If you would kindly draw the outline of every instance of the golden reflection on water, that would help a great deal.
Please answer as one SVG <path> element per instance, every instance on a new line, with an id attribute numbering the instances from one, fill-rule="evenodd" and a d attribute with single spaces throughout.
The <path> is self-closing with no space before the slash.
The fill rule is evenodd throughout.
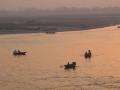
<path id="1" fill-rule="evenodd" d="M 67 32 L 62 32 L 54 34 L 27 34 L 5 35 L 1 35 L 0 38 L 0 48 L 1 52 L 0 57 L 0 84 L 1 82 L 0 88 L 3 90 L 11 90 L 15 89 L 20 90 L 39 90 L 50 89 L 54 90 L 58 89 L 62 89 L 64 90 L 69 89 L 73 90 L 74 89 L 79 90 L 81 86 L 84 90 L 93 90 L 93 88 L 96 90 L 109 90 L 111 87 L 111 90 L 116 90 L 120 87 L 120 83 L 115 84 L 115 82 L 120 80 L 120 69 L 119 71 L 120 65 L 120 29 L 115 26 L 111 27 L 103 28 L 84 31 L 79 31 L 73 32 L 75 31 Z M 71 61 L 76 61 L 78 66 L 76 70 L 75 71 L 69 70 L 71 71 L 65 71 L 64 68 L 60 68 L 60 66 L 66 64 L 68 61 L 73 62 Z M 27 51 L 27 55 L 25 56 L 18 57 L 14 57 L 11 52 L 15 49 L 18 49 Z M 93 57 L 89 60 L 85 60 L 83 56 L 85 51 L 87 50 L 89 49 L 93 52 Z M 117 86 L 110 86 L 102 83 L 113 84 L 110 82 L 112 82 Z M 116 79 L 111 79 L 113 77 L 117 77 L 117 81 Z M 74 86 L 77 84 L 78 87 Z M 89 85 L 90 83 L 92 87 Z M 100 80 L 103 79 L 103 81 Z M 110 78 L 111 81 L 109 81 Z"/>

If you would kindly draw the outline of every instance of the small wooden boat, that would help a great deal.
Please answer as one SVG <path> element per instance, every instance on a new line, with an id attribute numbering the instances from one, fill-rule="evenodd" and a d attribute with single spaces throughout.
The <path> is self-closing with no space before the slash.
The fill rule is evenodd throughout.
<path id="1" fill-rule="evenodd" d="M 17 56 L 18 55 L 26 55 L 27 52 L 18 51 L 14 51 L 13 54 L 13 55 Z"/>
<path id="2" fill-rule="evenodd" d="M 84 56 L 86 58 L 91 58 L 91 54 L 87 53 L 85 53 Z"/>
<path id="3" fill-rule="evenodd" d="M 64 65 L 64 69 L 75 69 L 76 67 L 76 62 L 72 62 L 70 65 L 68 61 L 68 64 Z"/>
<path id="4" fill-rule="evenodd" d="M 91 58 L 92 56 L 91 51 L 89 49 L 88 52 L 85 52 L 84 56 L 87 60 L 87 58 Z"/>

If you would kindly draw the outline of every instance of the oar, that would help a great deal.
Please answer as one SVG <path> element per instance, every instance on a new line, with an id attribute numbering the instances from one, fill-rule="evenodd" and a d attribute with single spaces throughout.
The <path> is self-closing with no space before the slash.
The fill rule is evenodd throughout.
<path id="1" fill-rule="evenodd" d="M 60 68 L 63 68 L 64 66 L 65 65 L 60 65 Z"/>

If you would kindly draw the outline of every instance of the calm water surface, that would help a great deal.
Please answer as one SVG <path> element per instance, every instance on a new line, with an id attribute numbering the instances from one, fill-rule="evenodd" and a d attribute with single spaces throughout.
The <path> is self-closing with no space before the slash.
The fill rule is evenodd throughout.
<path id="1" fill-rule="evenodd" d="M 68 32 L 64 32 L 53 34 L 26 34 L 6 35 L 1 35 L 0 38 L 0 52 L 1 50 L 0 57 L 0 90 L 120 90 L 120 30 L 116 26 L 112 26 L 112 27 L 103 28 L 90 30 L 86 31 Z M 78 66 L 75 70 L 66 70 L 65 71 L 63 67 L 60 67 L 68 62 L 76 61 Z M 26 56 L 20 56 L 16 57 L 11 54 L 14 49 L 18 49 L 27 51 L 28 52 Z M 85 51 L 89 49 L 91 49 L 93 56 L 90 60 L 85 60 L 83 56 Z"/>

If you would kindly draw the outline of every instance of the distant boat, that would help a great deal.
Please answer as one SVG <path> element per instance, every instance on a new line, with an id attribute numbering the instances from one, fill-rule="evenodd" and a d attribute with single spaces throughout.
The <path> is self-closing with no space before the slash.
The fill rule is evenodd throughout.
<path id="1" fill-rule="evenodd" d="M 22 55 L 26 55 L 27 52 L 23 52 L 18 50 L 19 51 L 14 50 L 16 51 L 13 51 L 13 55 L 17 56 Z"/>
<path id="2" fill-rule="evenodd" d="M 120 28 L 120 26 L 117 26 L 117 28 Z"/>
<path id="3" fill-rule="evenodd" d="M 87 60 L 87 58 L 91 58 L 92 56 L 91 51 L 89 49 L 88 52 L 85 52 L 84 56 Z"/>
<path id="4" fill-rule="evenodd" d="M 53 31 L 47 31 L 44 33 L 49 34 L 55 34 L 57 32 Z"/>
<path id="5" fill-rule="evenodd" d="M 70 65 L 68 61 L 68 64 L 64 65 L 64 69 L 75 69 L 76 67 L 76 62 L 72 62 Z"/>
<path id="6" fill-rule="evenodd" d="M 53 28 L 55 27 L 51 28 L 53 27 L 49 28 L 48 28 L 43 31 L 47 34 L 55 34 L 57 30 L 57 28 Z"/>

